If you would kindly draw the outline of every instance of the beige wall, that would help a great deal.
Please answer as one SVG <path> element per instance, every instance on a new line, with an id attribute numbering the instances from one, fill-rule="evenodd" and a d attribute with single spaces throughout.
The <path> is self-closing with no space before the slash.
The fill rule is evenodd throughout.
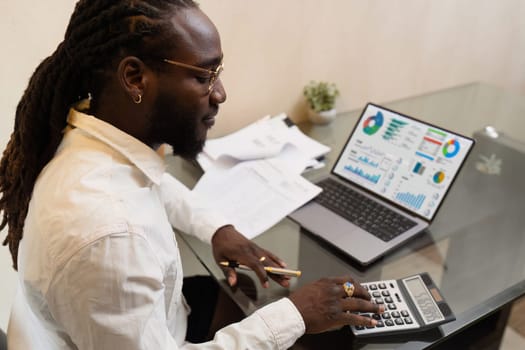
<path id="1" fill-rule="evenodd" d="M 367 101 L 383 102 L 475 80 L 489 81 L 525 95 L 525 0 L 242 0 L 200 0 L 201 6 L 217 25 L 222 36 L 226 68 L 223 79 L 229 94 L 212 135 L 217 136 L 236 129 L 264 115 L 285 111 L 298 121 L 304 117 L 304 102 L 301 95 L 302 88 L 310 79 L 334 81 L 338 84 L 342 94 L 337 107 L 342 111 L 361 107 Z M 0 149 L 4 148 L 12 129 L 15 108 L 31 74 L 38 63 L 53 51 L 61 40 L 75 0 L 1 0 L 0 41 L 2 45 L 0 72 Z M 2 281 L 0 292 L 0 327 L 5 328 L 11 298 L 14 292 L 15 276 L 11 269 L 7 249 L 3 246 L 0 250 L 0 274 Z"/>
<path id="2" fill-rule="evenodd" d="M 259 1 L 238 0 L 200 0 L 201 6 L 215 22 L 222 35 L 226 69 L 223 80 L 229 95 L 220 115 L 221 119 L 213 135 L 222 134 L 263 115 L 286 111 L 297 121 L 306 115 L 301 89 L 310 79 L 335 81 L 342 91 L 337 108 L 342 111 L 360 108 L 368 101 L 382 102 L 475 80 L 487 81 L 525 93 L 525 1 L 519 0 L 276 0 Z"/>

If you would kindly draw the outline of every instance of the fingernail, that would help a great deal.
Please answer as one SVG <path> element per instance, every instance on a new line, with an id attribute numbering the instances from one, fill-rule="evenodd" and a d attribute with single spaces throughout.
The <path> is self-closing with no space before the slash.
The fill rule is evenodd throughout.
<path id="1" fill-rule="evenodd" d="M 234 278 L 233 276 L 229 276 L 228 278 L 228 282 L 230 286 L 233 286 L 234 284 Z"/>
<path id="2" fill-rule="evenodd" d="M 376 326 L 378 322 L 376 321 L 378 320 L 372 319 L 371 321 L 371 325 L 374 326 Z"/>
<path id="3" fill-rule="evenodd" d="M 264 282 L 263 286 L 264 288 L 268 288 L 269 286 L 269 282 L 267 281 L 265 282 Z"/>
<path id="4" fill-rule="evenodd" d="M 379 313 L 383 313 L 385 310 L 385 309 L 384 305 L 380 305 L 379 308 Z"/>

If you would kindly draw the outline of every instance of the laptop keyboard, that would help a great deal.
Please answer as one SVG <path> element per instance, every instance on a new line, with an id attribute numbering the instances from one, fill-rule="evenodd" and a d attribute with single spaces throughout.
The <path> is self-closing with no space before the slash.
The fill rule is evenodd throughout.
<path id="1" fill-rule="evenodd" d="M 416 222 L 409 219 L 352 189 L 328 178 L 316 184 L 324 189 L 314 200 L 363 229 L 369 232 L 384 241 L 389 241 L 416 225 Z"/>

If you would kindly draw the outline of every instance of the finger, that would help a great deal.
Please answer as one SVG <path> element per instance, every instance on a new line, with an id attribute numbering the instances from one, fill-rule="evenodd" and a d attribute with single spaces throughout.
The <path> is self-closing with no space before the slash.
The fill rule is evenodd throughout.
<path id="1" fill-rule="evenodd" d="M 353 284 L 354 288 L 354 290 L 352 294 L 352 297 L 361 298 L 366 300 L 370 300 L 371 299 L 371 295 L 369 293 L 362 285 L 355 281 L 352 277 L 348 276 L 344 277 L 338 277 L 334 278 L 335 283 L 340 283 L 341 296 L 343 297 L 347 297 L 348 296 L 345 289 L 343 285 L 347 282 L 349 282 Z"/>
<path id="2" fill-rule="evenodd" d="M 266 259 L 259 261 L 260 257 L 256 257 L 252 254 L 246 263 L 247 267 L 248 266 L 255 272 L 264 288 L 268 288 L 269 287 L 268 276 L 267 272 L 264 270 L 264 266 L 266 266 L 262 263 L 266 261 Z M 260 254 L 258 255 L 262 256 L 264 255 Z"/>
<path id="3" fill-rule="evenodd" d="M 283 287 L 288 288 L 290 285 L 290 281 L 291 277 L 290 276 L 280 275 L 269 273 L 268 272 L 268 276 L 277 283 Z"/>
<path id="4" fill-rule="evenodd" d="M 353 297 L 363 299 L 368 301 L 371 300 L 371 296 L 367 289 L 366 289 L 361 285 L 358 283 L 354 283 L 354 288 L 355 286 Z"/>
<path id="5" fill-rule="evenodd" d="M 343 299 L 343 308 L 345 311 L 358 312 L 381 313 L 385 312 L 384 305 L 372 303 L 363 299 L 357 298 L 347 298 Z"/>
<path id="6" fill-rule="evenodd" d="M 223 267 L 222 269 L 225 276 L 230 287 L 234 287 L 237 282 L 237 275 L 235 269 L 231 268 L 227 268 Z"/>
<path id="7" fill-rule="evenodd" d="M 346 324 L 357 326 L 374 327 L 377 325 L 377 320 L 376 320 L 369 316 L 355 314 L 350 312 L 344 312 L 342 317 L 345 321 L 345 325 Z"/>
<path id="8" fill-rule="evenodd" d="M 284 261 L 274 254 L 268 251 L 264 251 L 264 256 L 268 258 L 266 260 L 269 264 L 269 260 L 273 262 L 279 266 L 275 266 L 278 267 L 286 268 L 287 266 L 287 265 Z M 272 266 L 270 265 L 269 265 L 267 266 Z"/>
<path id="9" fill-rule="evenodd" d="M 266 255 L 259 258 L 259 261 L 265 266 L 277 267 L 284 268 L 287 266 L 286 263 L 273 254 L 265 250 Z M 290 285 L 290 281 L 291 277 L 290 276 L 274 274 L 267 272 L 268 277 L 287 289 Z"/>

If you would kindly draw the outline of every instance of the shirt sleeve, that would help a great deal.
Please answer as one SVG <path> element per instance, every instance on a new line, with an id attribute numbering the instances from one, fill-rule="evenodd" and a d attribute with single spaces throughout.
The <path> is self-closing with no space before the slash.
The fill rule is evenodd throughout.
<path id="1" fill-rule="evenodd" d="M 260 309 L 242 321 L 224 328 L 217 332 L 213 341 L 208 344 L 219 344 L 221 349 L 257 349 L 261 350 L 280 349 L 287 349 L 293 345 L 298 338 L 304 334 L 305 330 L 304 322 L 299 312 L 293 303 L 287 298 L 283 298 Z"/>
<path id="2" fill-rule="evenodd" d="M 138 234 L 125 233 L 106 236 L 84 248 L 72 257 L 56 275 L 51 284 L 46 297 L 52 317 L 62 326 L 68 342 L 73 342 L 75 347 L 81 350 L 127 349 L 132 350 L 153 349 L 210 350 L 227 349 L 231 350 L 242 349 L 288 349 L 304 332 L 304 324 L 300 314 L 291 301 L 285 298 L 264 307 L 242 321 L 224 328 L 218 332 L 212 341 L 199 344 L 191 344 L 183 341 L 187 324 L 171 324 L 169 330 L 166 316 L 168 303 L 164 294 L 163 271 L 151 246 L 145 237 Z"/>
<path id="3" fill-rule="evenodd" d="M 204 242 L 211 243 L 211 239 L 214 233 L 221 227 L 230 223 L 227 220 L 207 205 L 205 199 L 190 190 L 168 173 L 164 173 L 160 186 L 160 195 L 165 207 L 171 225 L 177 229 L 195 236 Z"/>

